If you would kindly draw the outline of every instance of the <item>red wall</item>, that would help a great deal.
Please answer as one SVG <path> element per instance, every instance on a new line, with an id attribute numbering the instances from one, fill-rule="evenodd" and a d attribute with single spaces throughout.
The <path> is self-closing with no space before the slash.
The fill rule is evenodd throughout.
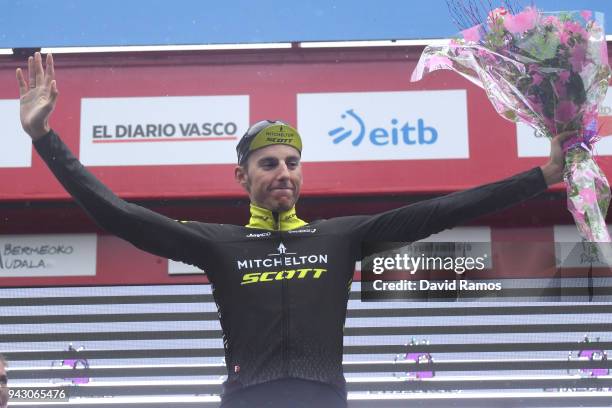
<path id="1" fill-rule="evenodd" d="M 250 122 L 268 118 L 280 118 L 296 123 L 296 94 L 315 92 L 380 91 L 458 89 L 467 89 L 470 146 L 469 159 L 320 163 L 305 163 L 306 182 L 303 189 L 304 196 L 342 196 L 353 194 L 448 192 L 497 179 L 543 163 L 541 158 L 518 158 L 514 124 L 500 118 L 490 105 L 483 91 L 452 72 L 436 72 L 417 83 L 410 83 L 409 78 L 421 48 L 313 50 L 299 49 L 264 51 L 71 55 L 56 55 L 57 80 L 61 94 L 57 108 L 53 115 L 52 125 L 75 153 L 79 151 L 80 114 L 80 98 L 95 97 L 216 95 L 250 95 Z M 244 197 L 233 179 L 233 165 L 93 167 L 92 171 L 121 196 L 132 198 L 225 198 Z M 35 153 L 31 169 L 0 169 L 0 179 L 5 181 L 0 192 L 0 200 L 34 200 L 67 199 L 66 194 Z M 24 65 L 24 61 L 14 56 L 0 58 L 0 99 L 18 98 L 14 73 L 15 67 Z M 598 160 L 606 173 L 612 171 L 612 157 L 602 157 Z"/>
<path id="2" fill-rule="evenodd" d="M 542 158 L 518 158 L 514 124 L 500 118 L 491 106 L 483 91 L 452 72 L 436 72 L 416 84 L 408 80 L 422 48 L 311 50 L 298 49 L 266 51 L 68 55 L 55 55 L 60 98 L 51 124 L 74 152 L 79 152 L 80 98 L 95 97 L 216 95 L 250 95 L 250 122 L 268 118 L 280 118 L 296 123 L 296 93 L 467 89 L 470 159 L 319 163 L 305 163 L 303 197 L 298 207 L 300 216 L 306 220 L 343 215 L 384 211 L 433 194 L 458 190 L 494 180 L 542 164 Z M 92 171 L 120 196 L 134 200 L 174 218 L 243 224 L 247 221 L 248 205 L 245 194 L 233 180 L 233 165 L 90 167 Z M 0 170 L 0 234 L 101 231 L 74 204 L 34 152 L 31 168 Z M 202 282 L 206 278 L 198 276 L 168 277 L 166 260 L 144 253 L 115 237 L 99 236 L 97 266 L 99 273 L 95 278 L 42 278 L 32 279 L 4 278 L 1 286 L 166 283 Z M 476 223 L 493 225 L 496 238 L 509 227 L 543 227 L 548 241 L 552 241 L 552 225 L 573 223 L 564 205 L 563 186 L 558 184 L 550 193 L 501 213 L 480 219 Z M 25 61 L 14 56 L 0 56 L 0 99 L 15 99 L 19 96 L 13 71 Z M 612 172 L 612 157 L 600 157 L 598 161 L 606 174 Z M 517 230 L 530 235 L 535 229 Z"/>

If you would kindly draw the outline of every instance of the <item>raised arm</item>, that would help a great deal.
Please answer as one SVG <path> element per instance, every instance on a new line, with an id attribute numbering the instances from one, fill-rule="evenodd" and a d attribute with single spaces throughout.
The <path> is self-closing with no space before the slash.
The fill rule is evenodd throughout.
<path id="1" fill-rule="evenodd" d="M 359 224 L 360 237 L 365 240 L 396 241 L 414 241 L 422 239 L 430 235 L 466 222 L 479 216 L 498 211 L 526 200 L 546 190 L 548 186 L 562 181 L 564 164 L 563 142 L 573 135 L 573 132 L 566 132 L 557 136 L 552 140 L 550 157 L 547 163 L 539 167 L 503 180 L 429 200 L 425 200 L 417 203 L 366 218 Z"/>
<path id="2" fill-rule="evenodd" d="M 46 61 L 46 69 L 43 70 L 41 53 L 36 52 L 33 58 L 31 55 L 28 59 L 28 81 L 26 82 L 22 71 L 19 67 L 16 72 L 20 95 L 20 118 L 22 126 L 28 135 L 35 141 L 39 139 L 50 131 L 49 118 L 55 107 L 59 93 L 56 85 L 53 58 L 51 54 L 47 54 Z"/>
<path id="3" fill-rule="evenodd" d="M 46 69 L 43 71 L 41 54 L 37 53 L 28 59 L 28 82 L 19 68 L 16 73 L 20 92 L 20 117 L 23 128 L 33 140 L 35 148 L 59 181 L 87 213 L 104 229 L 130 242 L 143 250 L 165 257 L 189 263 L 204 268 L 201 253 L 205 252 L 209 236 L 213 236 L 212 225 L 197 223 L 181 223 L 139 206 L 122 200 L 93 176 L 78 160 L 49 126 L 49 118 L 55 106 L 58 95 L 52 56 L 48 53 L 46 61 Z"/>

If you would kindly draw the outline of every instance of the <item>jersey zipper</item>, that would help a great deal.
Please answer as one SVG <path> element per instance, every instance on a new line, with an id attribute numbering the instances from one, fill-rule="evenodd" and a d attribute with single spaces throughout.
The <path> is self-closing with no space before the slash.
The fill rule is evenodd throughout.
<path id="1" fill-rule="evenodd" d="M 283 279 L 281 282 L 281 343 L 282 365 L 282 372 L 285 377 L 289 377 L 289 318 L 288 291 L 287 280 Z M 284 244 L 282 241 L 281 214 L 277 212 L 273 212 L 273 214 L 276 219 L 277 229 L 279 233 L 279 244 Z"/>

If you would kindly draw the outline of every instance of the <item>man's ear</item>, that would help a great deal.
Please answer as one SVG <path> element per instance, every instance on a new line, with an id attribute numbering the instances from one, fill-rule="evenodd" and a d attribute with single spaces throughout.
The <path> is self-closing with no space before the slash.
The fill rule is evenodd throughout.
<path id="1" fill-rule="evenodd" d="M 249 191 L 248 175 L 245 167 L 243 166 L 237 165 L 235 168 L 235 178 L 236 182 L 242 186 L 248 193 Z"/>

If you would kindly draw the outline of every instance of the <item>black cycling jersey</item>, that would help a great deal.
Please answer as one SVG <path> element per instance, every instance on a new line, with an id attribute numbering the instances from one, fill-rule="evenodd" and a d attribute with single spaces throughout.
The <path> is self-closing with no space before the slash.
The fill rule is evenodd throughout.
<path id="1" fill-rule="evenodd" d="M 142 207 L 121 200 L 87 171 L 72 154 L 56 134 L 51 131 L 35 143 L 36 149 L 65 188 L 102 228 L 153 254 L 194 265 L 206 271 L 212 284 L 214 298 L 217 304 L 223 335 L 228 378 L 224 385 L 226 395 L 245 387 L 281 379 L 294 378 L 321 382 L 332 385 L 342 398 L 346 399 L 345 382 L 342 366 L 343 348 L 343 332 L 350 286 L 356 261 L 360 259 L 361 241 L 415 241 L 486 213 L 492 212 L 522 201 L 547 189 L 541 169 L 536 168 L 507 179 L 468 190 L 413 204 L 375 215 L 341 217 L 307 223 L 298 219 L 294 210 L 278 214 L 251 205 L 252 219 L 248 227 L 197 222 L 178 222 Z"/>

